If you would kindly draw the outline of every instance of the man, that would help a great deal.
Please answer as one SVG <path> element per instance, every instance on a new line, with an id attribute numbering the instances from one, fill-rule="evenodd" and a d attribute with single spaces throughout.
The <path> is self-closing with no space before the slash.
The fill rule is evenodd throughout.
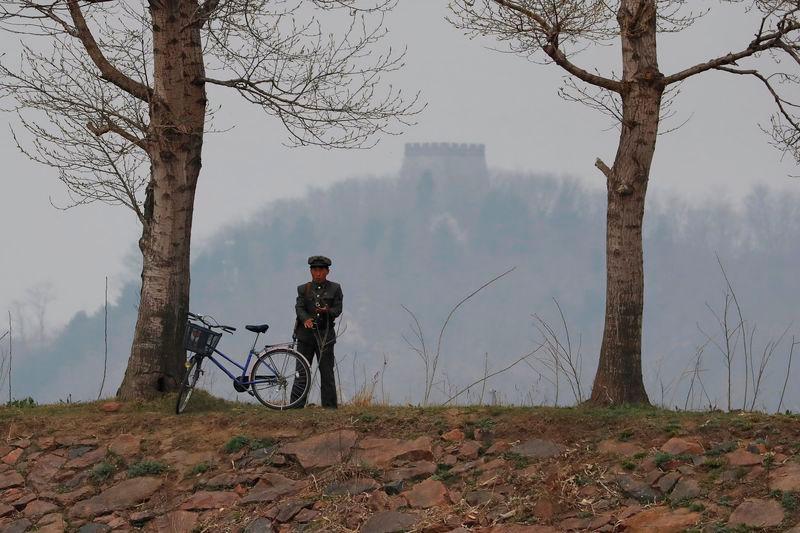
<path id="1" fill-rule="evenodd" d="M 327 279 L 332 262 L 329 258 L 322 256 L 313 256 L 308 259 L 312 281 L 297 286 L 295 337 L 297 341 L 297 348 L 311 364 L 317 355 L 321 384 L 321 403 L 323 407 L 337 408 L 337 397 L 334 370 L 334 345 L 336 341 L 335 320 L 342 313 L 343 293 L 340 285 Z M 295 401 L 305 387 L 305 382 L 296 382 L 293 388 L 291 400 Z M 303 398 L 297 407 L 304 407 L 307 399 Z"/>

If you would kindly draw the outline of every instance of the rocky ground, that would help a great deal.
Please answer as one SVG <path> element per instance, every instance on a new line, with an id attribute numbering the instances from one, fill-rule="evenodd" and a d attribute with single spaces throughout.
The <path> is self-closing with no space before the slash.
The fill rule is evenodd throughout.
<path id="1" fill-rule="evenodd" d="M 0 409 L 0 532 L 208 531 L 265 532 L 313 531 L 544 532 L 567 531 L 800 531 L 800 417 L 731 413 L 676 413 L 658 410 L 620 409 L 347 407 L 334 411 L 313 408 L 277 414 L 254 406 L 205 401 L 183 416 L 173 415 L 168 404 L 92 404 Z"/>

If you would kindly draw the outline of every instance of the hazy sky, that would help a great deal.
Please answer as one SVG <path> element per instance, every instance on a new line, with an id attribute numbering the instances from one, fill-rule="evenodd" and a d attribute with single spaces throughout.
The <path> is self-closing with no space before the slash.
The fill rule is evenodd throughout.
<path id="1" fill-rule="evenodd" d="M 390 175 L 399 168 L 405 141 L 485 142 L 490 167 L 571 176 L 601 188 L 605 180 L 592 164 L 596 157 L 613 162 L 617 133 L 607 117 L 556 96 L 562 73 L 557 67 L 534 64 L 519 57 L 486 49 L 493 41 L 470 41 L 444 19 L 447 13 L 445 0 L 403 0 L 387 20 L 392 44 L 408 47 L 406 68 L 392 80 L 409 92 L 420 91 L 428 106 L 415 125 L 399 136 L 384 138 L 373 150 L 329 151 L 316 148 L 283 148 L 286 136 L 277 122 L 238 100 L 235 94 L 211 88 L 210 103 L 223 106 L 215 121 L 218 127 L 236 126 L 231 132 L 207 136 L 195 214 L 194 244 L 203 246 L 221 226 L 235 222 L 269 201 L 302 194 L 311 186 L 323 186 L 351 176 Z M 16 150 L 8 127 L 15 125 L 14 115 L 0 114 L 0 149 L 2 184 L 0 191 L 0 226 L 3 234 L 0 258 L 0 310 L 5 310 L 13 300 L 25 300 L 29 287 L 52 282 L 55 300 L 49 308 L 50 319 L 58 324 L 80 309 L 91 309 L 102 303 L 104 276 L 109 274 L 112 291 L 130 277 L 129 265 L 139 234 L 137 223 L 127 210 L 96 205 L 63 212 L 52 208 L 49 201 L 62 202 L 66 195 L 53 170 L 32 163 Z M 688 81 L 682 88 L 671 125 L 692 119 L 677 132 L 660 138 L 651 175 L 650 200 L 676 194 L 692 202 L 724 198 L 734 201 L 758 183 L 781 187 L 800 187 L 800 183 L 786 176 L 796 171 L 790 160 L 782 161 L 756 125 L 767 121 L 772 110 L 767 93 L 754 81 L 717 72 Z M 736 8 L 698 1 L 717 10 L 684 34 L 663 36 L 660 42 L 660 67 L 667 74 L 708 58 L 746 47 L 756 28 L 753 20 Z M 584 67 L 619 71 L 616 51 L 609 47 L 576 60 Z M 0 50 L 13 50 L 17 36 L 0 33 Z"/>

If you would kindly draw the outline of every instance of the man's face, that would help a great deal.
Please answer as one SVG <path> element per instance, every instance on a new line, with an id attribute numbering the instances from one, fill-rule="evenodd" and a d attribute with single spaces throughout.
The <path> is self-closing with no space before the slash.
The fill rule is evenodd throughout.
<path id="1" fill-rule="evenodd" d="M 323 267 L 315 266 L 310 268 L 312 279 L 315 282 L 320 283 L 325 281 L 327 277 L 329 271 L 329 267 Z"/>

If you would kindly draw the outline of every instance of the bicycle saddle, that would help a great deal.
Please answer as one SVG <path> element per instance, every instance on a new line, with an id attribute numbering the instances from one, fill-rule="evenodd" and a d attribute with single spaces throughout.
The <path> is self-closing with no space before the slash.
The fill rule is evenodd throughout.
<path id="1" fill-rule="evenodd" d="M 269 328 L 269 324 L 265 324 L 261 325 L 246 325 L 245 328 L 249 331 L 257 333 L 266 333 Z"/>

